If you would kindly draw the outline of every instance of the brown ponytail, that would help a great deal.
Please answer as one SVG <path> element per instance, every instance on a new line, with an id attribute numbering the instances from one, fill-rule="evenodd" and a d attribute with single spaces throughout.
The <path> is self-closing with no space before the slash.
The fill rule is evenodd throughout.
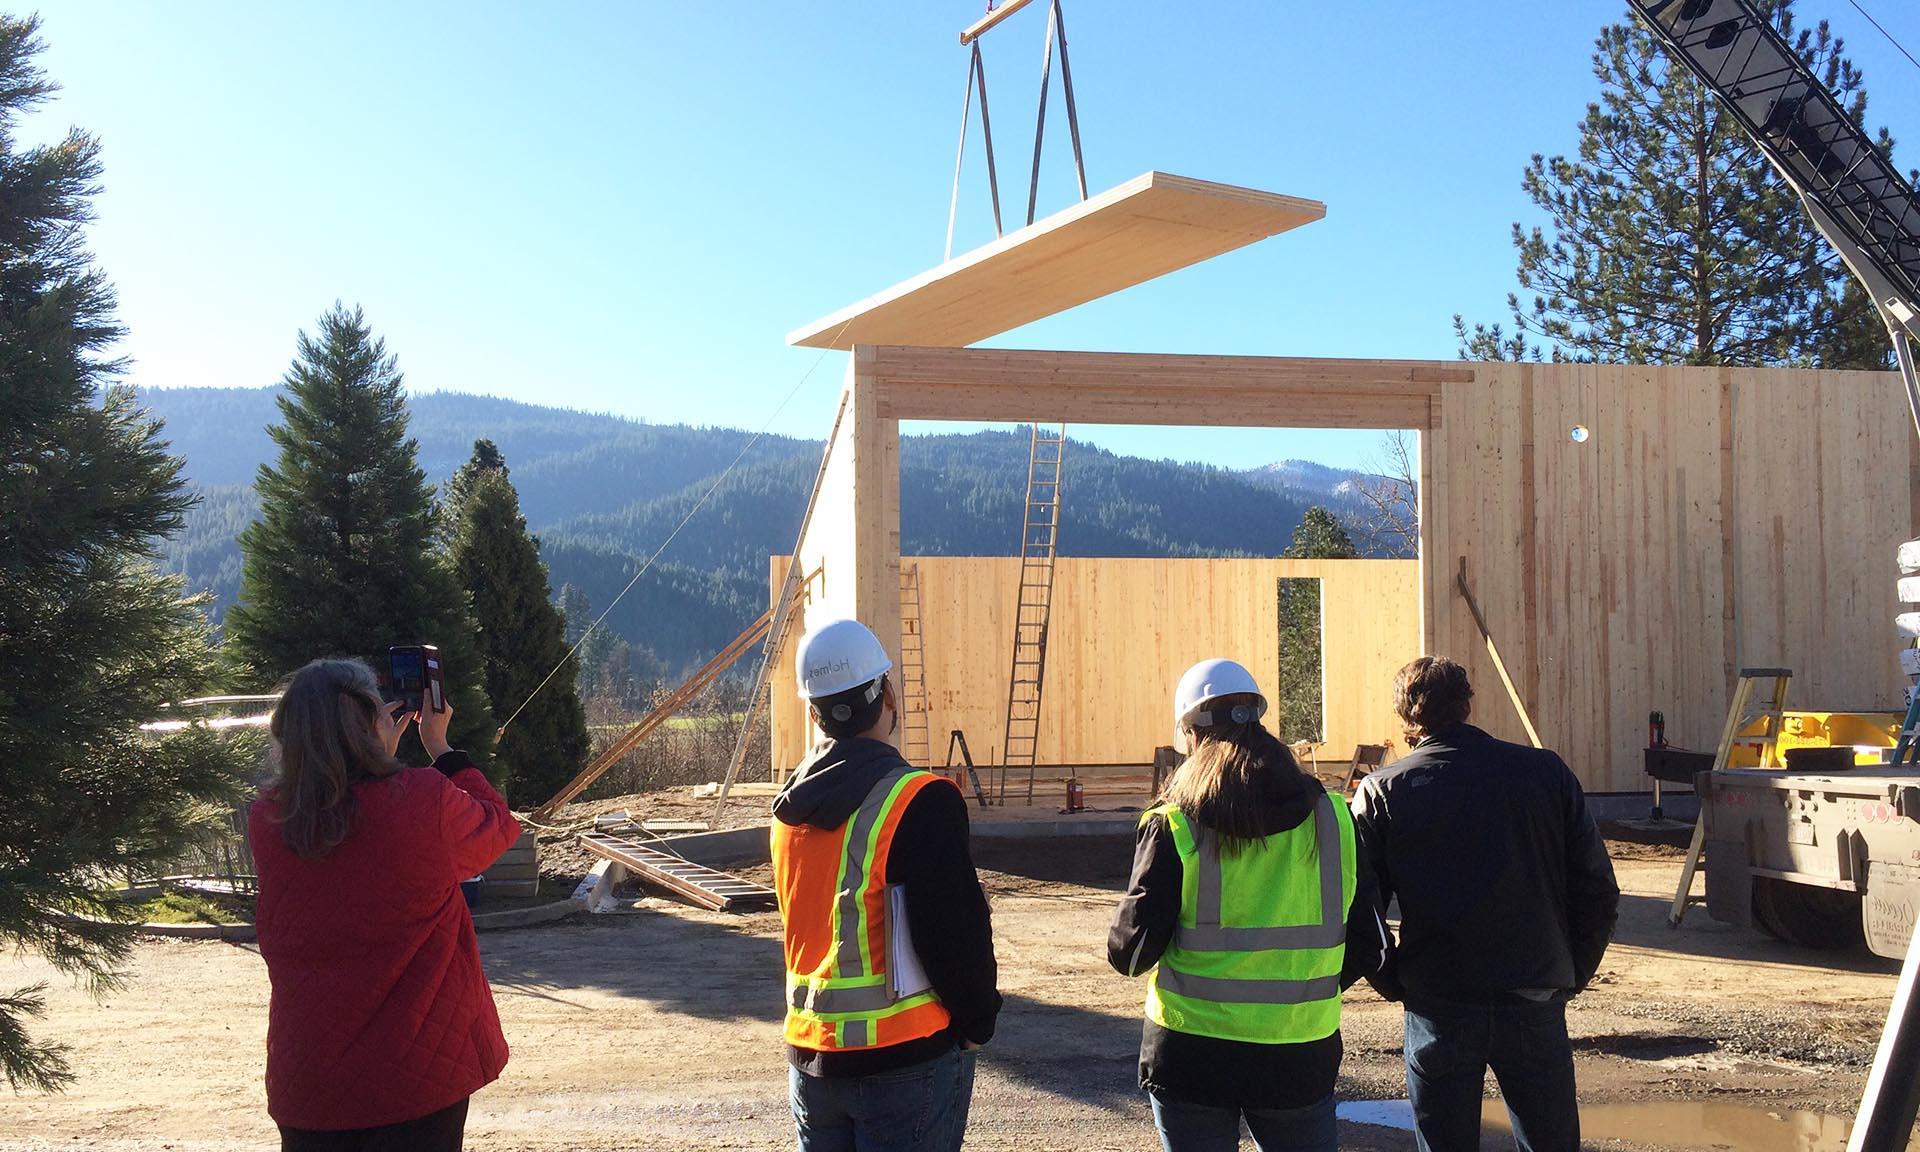
<path id="1" fill-rule="evenodd" d="M 1189 730 L 1193 750 L 1165 787 L 1161 800 L 1180 809 L 1189 819 L 1210 830 L 1219 838 L 1222 855 L 1231 855 L 1267 834 L 1263 813 L 1295 791 L 1301 771 L 1290 750 L 1255 719 L 1246 723 L 1215 725 Z M 1213 709 L 1219 715 L 1237 704 L 1257 702 L 1251 695 L 1221 697 Z"/>

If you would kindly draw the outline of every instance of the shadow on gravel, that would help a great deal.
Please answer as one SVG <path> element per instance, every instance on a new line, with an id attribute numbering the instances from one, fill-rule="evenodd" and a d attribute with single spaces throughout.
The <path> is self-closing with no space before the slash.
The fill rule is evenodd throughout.
<path id="1" fill-rule="evenodd" d="M 1613 1056 L 1627 1059 L 1649 1061 L 1701 1055 L 1717 1051 L 1721 1045 L 1713 1040 L 1697 1036 L 1650 1033 L 1614 1033 L 1572 1037 L 1572 1047 L 1577 1052 Z"/>
<path id="2" fill-rule="evenodd" d="M 1130 875 L 1134 843 L 1132 836 L 1091 836 L 1029 839 L 974 839 L 971 852 L 977 868 L 1040 881 L 1066 883 L 1122 892 Z"/>
<path id="3" fill-rule="evenodd" d="M 763 933 L 764 913 L 722 923 L 648 909 L 615 917 L 576 919 L 542 931 L 480 936 L 486 972 L 497 994 L 532 996 L 569 1004 L 568 991 L 589 987 L 649 1002 L 673 1011 L 713 1020 L 751 1019 L 776 1023 L 783 1018 L 781 979 L 783 961 L 780 940 Z"/>
<path id="4" fill-rule="evenodd" d="M 1847 949 L 1825 950 L 1791 945 L 1766 935 L 1757 927 L 1741 927 L 1711 920 L 1702 901 L 1689 906 L 1679 928 L 1667 925 L 1670 898 L 1623 893 L 1613 943 L 1695 956 L 1763 961 L 1866 974 L 1897 974 L 1899 962 L 1876 957 L 1862 946 Z"/>
<path id="5" fill-rule="evenodd" d="M 1138 1052 L 1142 1023 L 1139 1014 L 1121 1016 L 1068 1005 L 1040 1001 L 1016 994 L 1006 996 L 993 1041 L 983 1053 L 982 1071 L 1011 1079 L 1048 1094 L 1111 1111 L 1127 1111 L 1144 1108 L 1146 1096 L 1138 1086 Z M 1151 1137 L 1151 1123 L 1142 1135 Z"/>

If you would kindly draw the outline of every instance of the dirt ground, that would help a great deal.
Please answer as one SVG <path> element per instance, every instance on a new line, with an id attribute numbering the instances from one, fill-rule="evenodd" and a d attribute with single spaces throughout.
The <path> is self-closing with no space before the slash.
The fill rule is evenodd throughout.
<path id="1" fill-rule="evenodd" d="M 481 936 L 482 947 L 513 1054 L 502 1080 L 476 1095 L 467 1132 L 471 1149 L 790 1149 L 780 1036 L 778 917 L 712 914 L 647 897 L 627 912 Z M 1589 1147 L 1838 1150 L 1867 1071 L 1895 980 L 1892 966 L 1869 957 L 1814 954 L 1710 921 L 1698 907 L 1679 931 L 1666 928 L 1663 911 L 1679 872 L 1676 848 L 1614 842 L 1624 895 L 1622 923 L 1597 983 L 1571 1010 Z M 1114 975 L 1103 960 L 1107 916 L 1131 855 L 1126 840 L 980 843 L 978 856 L 992 896 L 1006 1010 L 980 1065 L 968 1142 L 979 1149 L 1149 1149 L 1158 1145 L 1134 1074 L 1142 985 Z M 127 989 L 97 1002 L 30 957 L 0 957 L 0 991 L 47 979 L 51 1010 L 35 1031 L 70 1044 L 79 1082 L 60 1097 L 0 1094 L 0 1148 L 223 1149 L 273 1146 L 260 1083 L 268 983 L 252 946 L 153 939 L 140 944 Z M 1399 1013 L 1363 986 L 1347 993 L 1342 1100 L 1403 1097 Z M 1411 1149 L 1412 1138 L 1391 1128 L 1343 1122 L 1343 1148 Z M 1511 1146 L 1495 1133 L 1487 1147 Z"/>

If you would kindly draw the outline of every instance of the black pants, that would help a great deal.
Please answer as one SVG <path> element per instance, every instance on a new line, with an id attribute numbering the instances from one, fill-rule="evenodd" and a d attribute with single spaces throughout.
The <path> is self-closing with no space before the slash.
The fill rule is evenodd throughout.
<path id="1" fill-rule="evenodd" d="M 439 1111 L 405 1122 L 369 1128 L 327 1131 L 311 1131 L 280 1126 L 282 1152 L 461 1152 L 469 1100 L 463 1099 Z"/>

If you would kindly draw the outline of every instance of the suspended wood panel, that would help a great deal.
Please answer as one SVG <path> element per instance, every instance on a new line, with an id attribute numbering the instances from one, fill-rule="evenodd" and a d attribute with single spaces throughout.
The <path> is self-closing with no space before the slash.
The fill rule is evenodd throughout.
<path id="1" fill-rule="evenodd" d="M 849 350 L 857 344 L 906 344 L 941 347 L 962 347 L 1321 218 L 1326 207 L 1320 202 L 1150 171 L 1115 188 L 1059 212 L 790 333 L 789 344 Z"/>

